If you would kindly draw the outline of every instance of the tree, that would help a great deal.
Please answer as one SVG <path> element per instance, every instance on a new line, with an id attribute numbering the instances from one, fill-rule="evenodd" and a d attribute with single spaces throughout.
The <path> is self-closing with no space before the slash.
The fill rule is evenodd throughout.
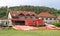
<path id="1" fill-rule="evenodd" d="M 54 22 L 54 25 L 58 27 L 60 27 L 60 22 Z"/>

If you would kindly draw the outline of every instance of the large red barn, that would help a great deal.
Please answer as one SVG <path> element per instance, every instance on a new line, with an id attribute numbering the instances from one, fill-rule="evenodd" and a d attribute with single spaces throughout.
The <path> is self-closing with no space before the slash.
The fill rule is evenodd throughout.
<path id="1" fill-rule="evenodd" d="M 32 11 L 10 11 L 8 17 L 8 19 L 10 19 L 12 23 L 12 25 L 24 25 L 33 26 L 37 26 L 44 25 L 43 19 L 41 17 L 40 19 L 38 18 L 36 13 Z"/>

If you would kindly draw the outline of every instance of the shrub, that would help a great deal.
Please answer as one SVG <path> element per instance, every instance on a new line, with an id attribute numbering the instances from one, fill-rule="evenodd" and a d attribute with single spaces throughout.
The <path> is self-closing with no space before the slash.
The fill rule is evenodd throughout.
<path id="1" fill-rule="evenodd" d="M 58 27 L 60 27 L 60 22 L 54 22 L 54 25 Z"/>

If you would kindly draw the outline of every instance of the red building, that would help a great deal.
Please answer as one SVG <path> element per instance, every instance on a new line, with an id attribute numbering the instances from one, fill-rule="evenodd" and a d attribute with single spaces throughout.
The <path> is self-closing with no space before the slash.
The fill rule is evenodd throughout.
<path id="1" fill-rule="evenodd" d="M 37 26 L 44 25 L 44 23 L 42 19 L 37 18 L 37 14 L 35 12 L 31 11 L 10 11 L 8 17 L 8 19 L 10 19 L 12 23 L 12 25 L 24 25 L 33 26 Z"/>

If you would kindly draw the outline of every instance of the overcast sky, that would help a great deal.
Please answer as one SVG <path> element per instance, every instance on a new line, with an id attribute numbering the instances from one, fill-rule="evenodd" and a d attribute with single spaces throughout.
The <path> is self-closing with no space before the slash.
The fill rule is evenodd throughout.
<path id="1" fill-rule="evenodd" d="M 15 6 L 24 5 L 28 5 L 39 6 L 43 6 L 52 7 L 58 9 L 60 9 L 60 0 L 0 0 L 0 6 L 6 6 L 6 5 L 10 7 L 11 6 Z"/>

